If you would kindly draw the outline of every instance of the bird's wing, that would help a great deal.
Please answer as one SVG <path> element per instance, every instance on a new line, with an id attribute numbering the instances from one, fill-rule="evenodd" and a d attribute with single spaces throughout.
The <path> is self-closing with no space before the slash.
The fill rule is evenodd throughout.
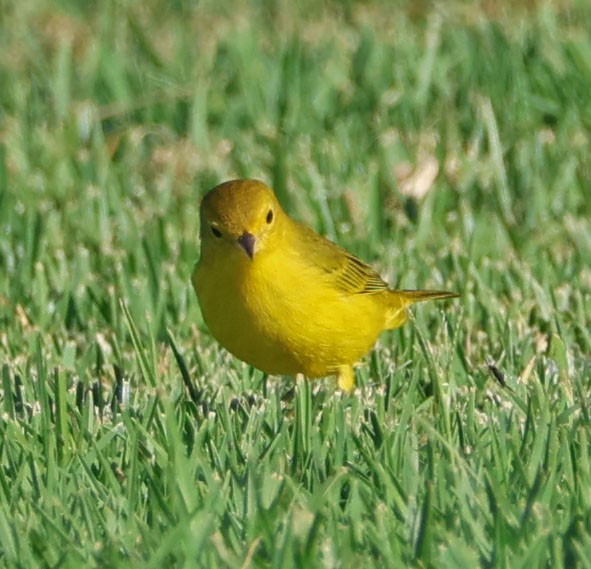
<path id="1" fill-rule="evenodd" d="M 305 226 L 298 224 L 298 248 L 308 261 L 327 277 L 331 285 L 343 292 L 349 294 L 367 294 L 378 293 L 388 289 L 388 284 L 368 265 L 344 249 Z"/>

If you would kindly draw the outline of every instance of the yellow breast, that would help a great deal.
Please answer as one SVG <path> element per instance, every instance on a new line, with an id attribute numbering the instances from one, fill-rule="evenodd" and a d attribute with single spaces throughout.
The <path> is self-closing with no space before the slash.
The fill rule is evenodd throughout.
<path id="1" fill-rule="evenodd" d="M 239 263 L 227 263 L 215 258 L 199 262 L 193 274 L 193 282 L 198 295 L 204 318 L 215 338 L 236 357 L 268 373 L 291 375 L 302 372 L 309 377 L 325 376 L 335 372 L 338 366 L 353 364 L 370 349 L 385 326 L 386 294 L 360 295 L 344 294 L 323 281 L 323 275 L 297 257 L 297 252 L 290 254 L 284 249 L 280 253 L 263 251 L 251 260 L 246 257 Z"/>

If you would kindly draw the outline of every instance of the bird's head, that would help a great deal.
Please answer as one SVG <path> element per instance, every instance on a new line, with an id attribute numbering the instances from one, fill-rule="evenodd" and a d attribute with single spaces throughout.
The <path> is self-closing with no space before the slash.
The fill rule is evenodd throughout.
<path id="1" fill-rule="evenodd" d="M 271 237 L 281 231 L 281 224 L 284 214 L 272 189 L 257 180 L 239 179 L 222 183 L 211 190 L 203 197 L 200 210 L 202 254 L 220 254 L 234 255 L 239 252 L 245 259 L 253 260 L 257 254 L 264 250 Z"/>

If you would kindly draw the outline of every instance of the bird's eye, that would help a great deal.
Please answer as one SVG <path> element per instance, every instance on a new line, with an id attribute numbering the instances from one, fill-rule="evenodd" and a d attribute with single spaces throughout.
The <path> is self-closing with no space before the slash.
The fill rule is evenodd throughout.
<path id="1" fill-rule="evenodd" d="M 274 215 L 272 209 L 270 209 L 267 214 L 266 219 L 267 224 L 271 224 L 273 220 Z"/>
<path id="2" fill-rule="evenodd" d="M 213 226 L 209 226 L 211 227 L 211 231 L 216 238 L 221 238 L 222 236 L 222 234 L 220 230 Z"/>

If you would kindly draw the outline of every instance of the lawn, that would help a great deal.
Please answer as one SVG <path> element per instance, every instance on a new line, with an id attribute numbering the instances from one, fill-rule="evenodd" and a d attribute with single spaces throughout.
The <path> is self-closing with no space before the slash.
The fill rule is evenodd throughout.
<path id="1" fill-rule="evenodd" d="M 448 1 L 287 2 L 282 0 L 99 2 L 30 0 L 0 4 L 0 566 L 9 568 L 314 567 L 330 568 L 413 567 L 591 567 L 591 4 L 586 0 L 510 2 Z M 463 293 L 458 300 L 416 306 L 410 323 L 385 335 L 357 370 L 357 389 L 350 397 L 335 391 L 334 378 L 315 382 L 266 376 L 231 357 L 208 334 L 188 278 L 199 255 L 199 201 L 208 188 L 233 177 L 257 177 L 273 186 L 287 211 L 370 263 L 395 287 L 449 289 Z"/>

